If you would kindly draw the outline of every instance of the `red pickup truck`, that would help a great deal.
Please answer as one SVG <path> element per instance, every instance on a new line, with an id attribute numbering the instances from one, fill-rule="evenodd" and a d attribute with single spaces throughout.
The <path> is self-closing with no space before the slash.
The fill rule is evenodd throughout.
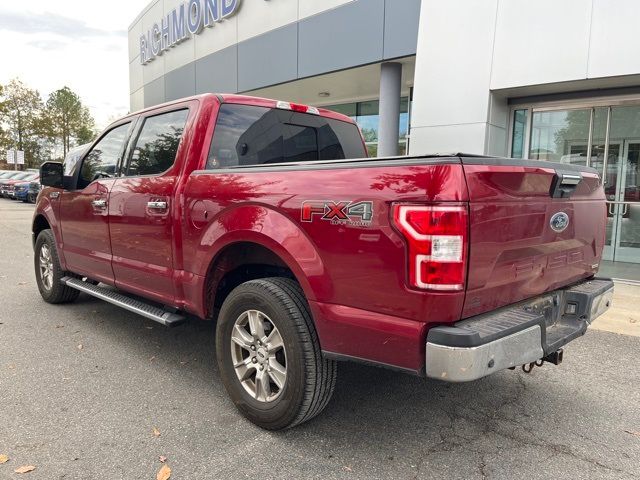
<path id="1" fill-rule="evenodd" d="M 82 291 L 169 326 L 183 322 L 188 315 L 216 321 L 216 354 L 223 383 L 238 409 L 253 422 L 269 430 L 290 427 L 316 416 L 327 404 L 336 383 L 336 360 L 355 360 L 451 382 L 474 380 L 503 369 L 545 361 L 560 363 L 564 344 L 585 333 L 588 324 L 609 307 L 614 289 L 611 280 L 595 278 L 605 240 L 606 212 L 602 185 L 596 170 L 580 166 L 457 154 L 368 159 L 360 132 L 351 119 L 334 112 L 291 103 L 243 96 L 209 94 L 176 101 L 128 115 L 112 124 L 66 172 L 60 163 L 47 162 L 40 170 L 44 189 L 39 196 L 33 222 L 36 278 L 43 299 L 50 303 L 72 302 Z"/>

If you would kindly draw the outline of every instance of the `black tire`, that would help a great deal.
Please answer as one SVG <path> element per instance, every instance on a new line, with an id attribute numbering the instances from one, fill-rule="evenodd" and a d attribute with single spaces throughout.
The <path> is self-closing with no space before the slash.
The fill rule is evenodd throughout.
<path id="1" fill-rule="evenodd" d="M 40 232 L 37 238 L 35 246 L 34 262 L 36 281 L 38 288 L 43 299 L 47 302 L 52 304 L 67 303 L 76 300 L 80 292 L 61 283 L 60 281 L 64 276 L 71 275 L 61 269 L 54 236 L 50 228 Z M 51 267 L 52 277 L 50 282 L 43 280 L 40 264 L 40 257 L 42 250 L 46 247 L 50 253 L 51 259 Z M 51 284 L 49 287 L 47 283 Z"/>
<path id="2" fill-rule="evenodd" d="M 244 416 L 257 425 L 268 430 L 279 430 L 292 427 L 309 420 L 320 413 L 327 405 L 332 395 L 336 381 L 337 365 L 335 361 L 323 358 L 316 332 L 305 297 L 298 283 L 290 279 L 277 277 L 248 281 L 235 288 L 225 300 L 219 314 L 216 335 L 216 354 L 221 377 L 227 391 L 236 406 Z M 232 359 L 231 335 L 237 319 L 249 310 L 258 310 L 264 313 L 281 334 L 286 352 L 286 382 L 279 395 L 273 401 L 259 401 L 246 391 L 236 373 Z"/>

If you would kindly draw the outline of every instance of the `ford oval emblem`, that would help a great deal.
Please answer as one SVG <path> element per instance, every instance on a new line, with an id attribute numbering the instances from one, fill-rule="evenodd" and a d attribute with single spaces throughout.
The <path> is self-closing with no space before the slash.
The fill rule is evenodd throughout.
<path id="1" fill-rule="evenodd" d="M 558 212 L 551 217 L 550 221 L 550 225 L 552 230 L 559 233 L 564 231 L 568 227 L 569 223 L 569 216 L 564 212 Z"/>

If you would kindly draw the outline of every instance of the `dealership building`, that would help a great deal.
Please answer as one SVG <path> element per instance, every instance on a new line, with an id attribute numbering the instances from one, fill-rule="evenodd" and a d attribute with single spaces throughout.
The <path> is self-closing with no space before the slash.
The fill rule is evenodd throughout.
<path id="1" fill-rule="evenodd" d="M 480 0 L 153 0 L 129 27 L 130 103 L 132 111 L 186 96 L 206 92 L 243 93 L 330 108 L 353 117 L 360 126 L 371 155 L 419 154 L 441 152 L 465 152 L 589 165 L 599 170 L 605 183 L 609 216 L 605 257 L 615 276 L 640 279 L 640 234 L 640 43 L 635 36 L 635 20 L 640 13 L 638 0 Z"/>

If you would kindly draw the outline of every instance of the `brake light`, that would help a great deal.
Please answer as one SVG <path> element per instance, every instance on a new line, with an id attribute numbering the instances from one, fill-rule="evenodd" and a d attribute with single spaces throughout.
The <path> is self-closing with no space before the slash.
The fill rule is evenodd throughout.
<path id="1" fill-rule="evenodd" d="M 319 115 L 319 110 L 315 107 L 299 104 L 289 102 L 281 101 L 277 101 L 276 108 L 280 109 L 289 110 L 297 112 L 306 113 L 317 115 Z"/>
<path id="2" fill-rule="evenodd" d="M 468 238 L 468 215 L 466 205 L 418 205 L 396 204 L 393 207 L 393 218 L 395 226 L 406 239 L 409 259 L 409 283 L 412 287 L 424 289 L 444 291 L 463 291 L 465 281 Z"/>

